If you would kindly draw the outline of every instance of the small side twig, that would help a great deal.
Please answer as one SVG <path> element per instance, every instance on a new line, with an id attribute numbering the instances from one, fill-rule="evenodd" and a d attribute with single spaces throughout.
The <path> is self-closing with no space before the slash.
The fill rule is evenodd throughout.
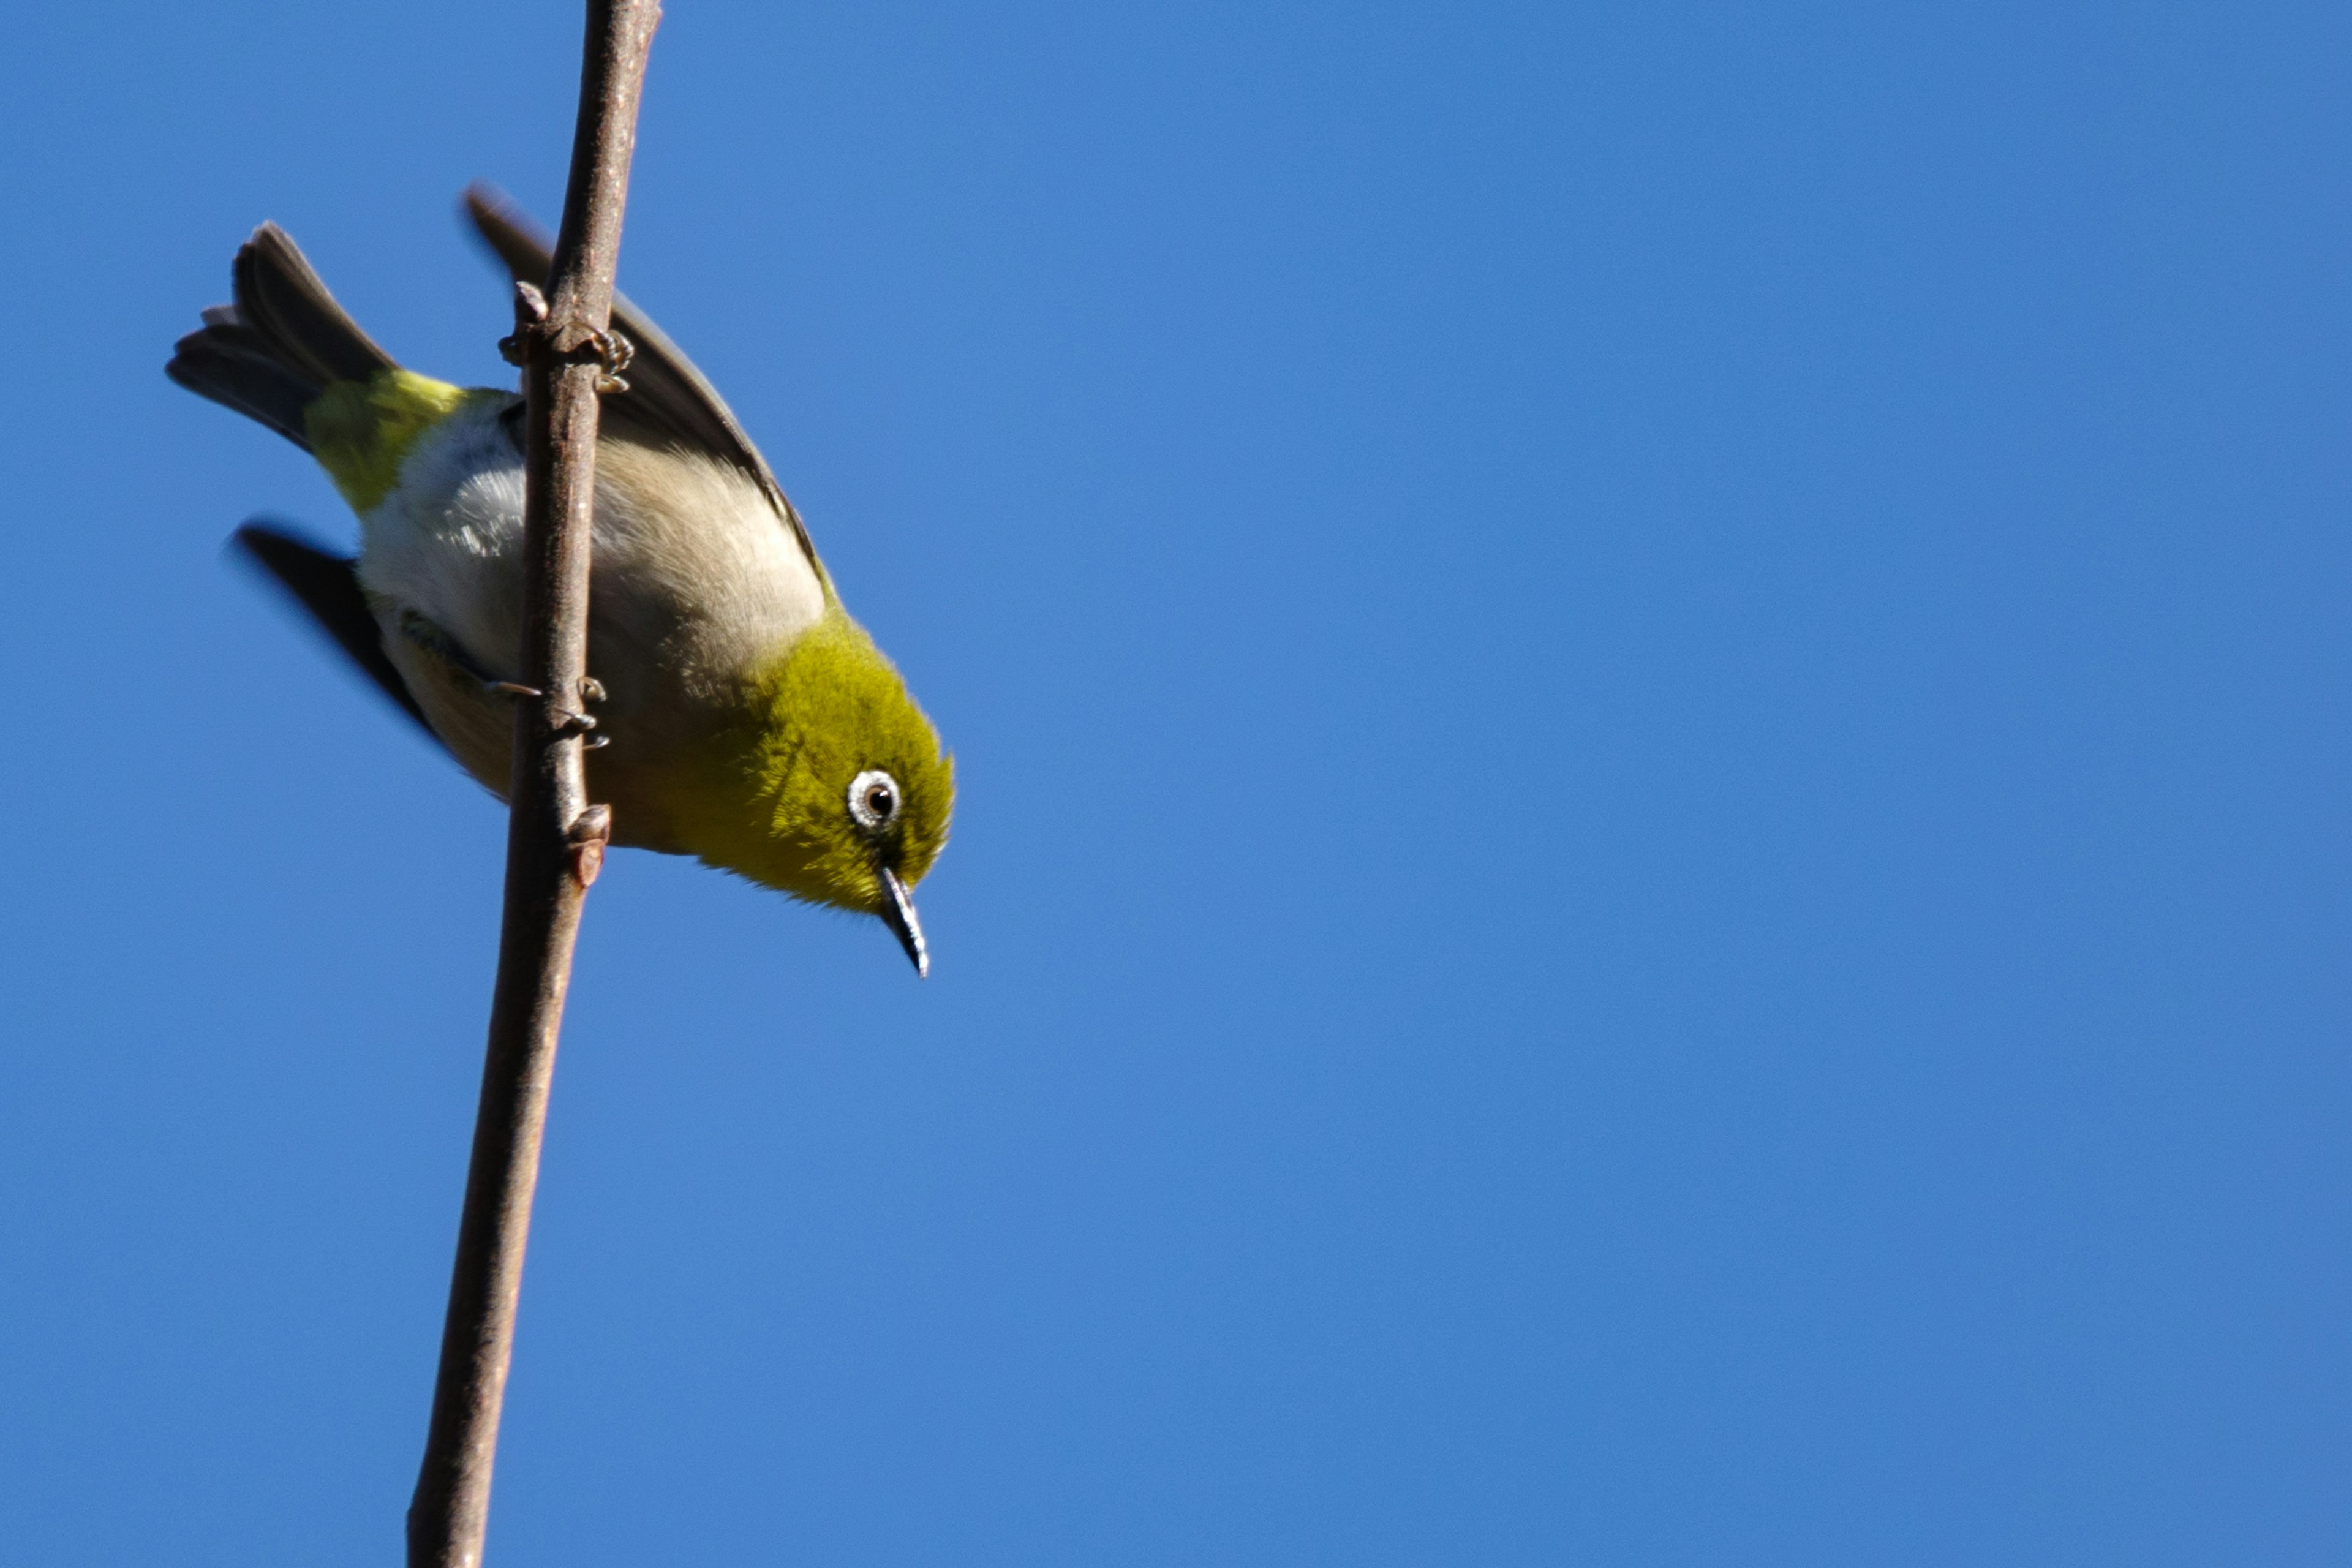
<path id="1" fill-rule="evenodd" d="M 659 0 L 589 0 L 581 99 L 567 194 L 548 290 L 518 289 L 516 336 L 527 407 L 522 682 L 518 683 L 504 913 L 483 1080 L 425 1453 L 406 1522 L 408 1568 L 480 1568 L 493 1463 L 558 1035 L 584 893 L 596 876 L 612 827 L 608 810 L 587 803 L 583 753 L 592 505 L 600 391 L 617 373 L 609 322 L 615 264 L 645 67 Z"/>

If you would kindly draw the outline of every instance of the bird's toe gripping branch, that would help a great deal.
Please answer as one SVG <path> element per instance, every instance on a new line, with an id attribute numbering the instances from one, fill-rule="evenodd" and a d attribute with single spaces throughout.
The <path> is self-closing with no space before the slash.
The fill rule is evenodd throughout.
<path id="1" fill-rule="evenodd" d="M 566 327 L 551 322 L 548 301 L 541 289 L 520 279 L 516 283 L 516 332 L 499 341 L 498 347 L 503 360 L 520 368 L 526 364 L 526 332 L 546 333 L 555 343 L 559 353 L 565 359 L 595 363 L 600 371 L 595 391 L 605 396 L 627 392 L 630 384 L 624 374 L 636 357 L 634 342 L 614 328 L 595 329 L 575 321 Z"/>
<path id="2" fill-rule="evenodd" d="M 597 750 L 610 743 L 610 736 L 597 733 L 597 719 L 583 710 L 564 710 L 560 712 L 559 735 L 580 734 L 585 736 L 584 750 Z M 531 700 L 542 700 L 546 694 L 540 689 L 518 682 L 485 678 L 480 684 L 486 694 Z M 604 685 L 593 677 L 582 677 L 578 691 L 583 709 L 605 701 L 607 694 Z"/>

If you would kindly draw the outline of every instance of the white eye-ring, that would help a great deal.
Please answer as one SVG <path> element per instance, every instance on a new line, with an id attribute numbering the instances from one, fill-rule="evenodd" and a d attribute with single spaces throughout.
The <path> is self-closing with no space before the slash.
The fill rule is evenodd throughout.
<path id="1" fill-rule="evenodd" d="M 880 831 L 889 826 L 898 817 L 902 808 L 902 792 L 897 781 L 887 771 L 870 769 L 861 773 L 851 782 L 847 794 L 847 808 L 854 820 L 867 831 Z"/>

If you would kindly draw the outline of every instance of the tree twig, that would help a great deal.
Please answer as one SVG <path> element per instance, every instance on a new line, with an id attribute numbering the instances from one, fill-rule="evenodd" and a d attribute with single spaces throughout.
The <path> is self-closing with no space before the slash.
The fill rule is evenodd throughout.
<path id="1" fill-rule="evenodd" d="M 517 698 L 504 912 L 482 1087 L 425 1453 L 407 1519 L 408 1568 L 479 1568 L 493 1465 L 554 1057 L 582 905 L 610 835 L 610 813 L 586 801 L 583 748 L 591 684 L 586 679 L 590 541 L 599 388 L 614 359 L 607 334 L 617 251 L 646 60 L 659 12 L 658 0 L 589 0 L 581 98 L 566 199 L 547 294 L 519 285 L 515 339 L 527 403 L 522 670 L 530 694 Z"/>

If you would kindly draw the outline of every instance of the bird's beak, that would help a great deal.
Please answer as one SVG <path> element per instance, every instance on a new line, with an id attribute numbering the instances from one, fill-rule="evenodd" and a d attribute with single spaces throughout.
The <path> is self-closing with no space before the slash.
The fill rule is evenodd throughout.
<path id="1" fill-rule="evenodd" d="M 878 872 L 884 893 L 880 916 L 896 936 L 921 978 L 928 974 L 928 950 L 916 909 L 905 886 L 894 871 L 885 868 Z"/>

